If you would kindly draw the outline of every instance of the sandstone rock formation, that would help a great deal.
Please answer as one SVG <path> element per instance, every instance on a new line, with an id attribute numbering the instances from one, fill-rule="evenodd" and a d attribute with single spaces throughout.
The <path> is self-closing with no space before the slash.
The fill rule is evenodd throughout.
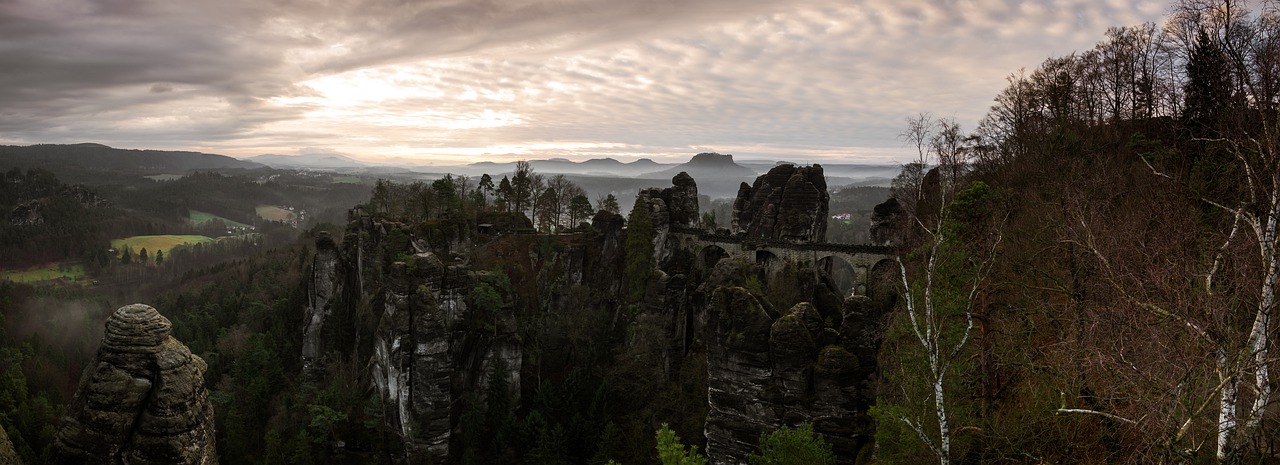
<path id="1" fill-rule="evenodd" d="M 901 230 L 906 229 L 903 224 L 907 221 L 907 216 L 897 199 L 892 197 L 874 207 L 870 232 L 872 243 L 877 245 L 896 246 L 901 242 L 899 236 Z"/>
<path id="2" fill-rule="evenodd" d="M 340 282 L 337 281 L 337 270 L 340 263 L 339 251 L 336 244 L 327 232 L 321 232 L 315 241 L 316 250 L 312 268 L 312 274 L 308 282 L 309 302 L 304 311 L 304 329 L 302 350 L 303 369 L 308 372 L 314 372 L 321 354 L 321 333 L 326 319 L 333 311 L 331 303 L 341 291 Z"/>
<path id="3" fill-rule="evenodd" d="M 778 390 L 773 375 L 769 352 L 769 335 L 773 321 L 760 304 L 746 289 L 735 287 L 722 287 L 715 290 L 709 309 L 708 323 L 711 327 L 712 335 L 708 345 L 708 389 L 709 411 L 705 427 L 708 456 L 716 463 L 741 463 L 756 449 L 760 435 L 773 430 L 778 419 L 778 413 L 775 409 L 778 399 Z"/>
<path id="4" fill-rule="evenodd" d="M 306 311 L 303 359 L 312 361 L 312 370 L 322 374 L 326 353 L 352 354 L 369 361 L 367 376 L 376 391 L 392 464 L 448 463 L 457 435 L 457 419 L 463 406 L 463 394 L 485 391 L 491 367 L 500 359 L 507 367 L 507 383 L 512 392 L 520 393 L 521 345 L 510 306 L 506 305 L 484 321 L 494 326 L 485 331 L 470 331 L 476 312 L 469 298 L 483 273 L 476 273 L 451 253 L 460 250 L 448 241 L 429 242 L 425 231 L 413 225 L 373 217 L 354 210 L 340 246 L 331 245 L 326 238 L 318 238 Z M 620 221 L 613 234 L 620 234 Z"/>
<path id="5" fill-rule="evenodd" d="M 217 464 L 213 411 L 204 384 L 205 362 L 170 335 L 171 323 L 150 306 L 135 304 L 119 308 L 107 321 L 102 345 L 82 376 L 78 390 L 57 432 L 53 455 L 55 464 Z"/>
<path id="6" fill-rule="evenodd" d="M 422 256 L 419 260 L 427 265 L 419 269 L 403 262 L 393 263 L 390 282 L 385 292 L 381 322 L 374 336 L 373 380 L 384 401 L 384 420 L 398 439 L 406 461 L 414 463 L 442 463 L 447 455 L 451 430 L 449 418 L 452 397 L 451 380 L 453 362 L 450 351 L 450 308 L 442 308 L 435 295 L 425 283 L 433 281 L 438 290 L 447 270 L 436 261 Z"/>
<path id="7" fill-rule="evenodd" d="M 671 246 L 667 243 L 671 227 L 682 228 L 690 228 L 695 226 L 700 219 L 697 184 L 687 172 L 680 172 L 672 178 L 673 187 L 667 188 L 650 188 L 641 190 L 636 200 L 638 204 L 648 205 L 654 233 L 655 259 L 658 264 L 663 264 L 671 256 Z"/>
<path id="8" fill-rule="evenodd" d="M 741 184 L 733 209 L 731 228 L 735 234 L 744 234 L 752 238 L 779 239 L 818 242 L 824 241 L 829 207 L 829 199 L 822 167 L 816 164 L 808 167 L 803 167 L 787 164 L 774 167 L 767 173 L 757 178 L 753 185 Z"/>
<path id="9" fill-rule="evenodd" d="M 695 180 L 688 173 L 680 172 L 672 178 L 673 187 L 667 188 L 650 188 L 642 190 L 637 201 L 643 199 L 656 206 L 650 212 L 655 214 L 654 221 L 655 226 L 660 222 L 676 227 L 693 227 L 699 220 L 698 192 Z"/>
<path id="10" fill-rule="evenodd" d="M 831 444 L 839 463 L 851 462 L 874 433 L 873 424 L 867 412 L 874 399 L 869 383 L 882 333 L 880 326 L 882 313 L 870 307 L 867 297 L 853 297 L 846 301 L 835 321 L 824 320 L 817 308 L 805 301 L 797 304 L 777 318 L 772 317 L 764 304 L 744 288 L 725 286 L 715 289 L 708 307 L 708 396 L 710 407 L 705 426 L 708 456 L 714 464 L 746 463 L 748 456 L 756 450 L 760 435 L 774 430 L 782 424 L 794 425 L 807 421 Z M 830 326 L 842 319 L 843 323 L 839 332 Z"/>
<path id="11" fill-rule="evenodd" d="M 21 459 L 18 456 L 4 429 L 0 426 L 0 465 L 22 465 Z"/>

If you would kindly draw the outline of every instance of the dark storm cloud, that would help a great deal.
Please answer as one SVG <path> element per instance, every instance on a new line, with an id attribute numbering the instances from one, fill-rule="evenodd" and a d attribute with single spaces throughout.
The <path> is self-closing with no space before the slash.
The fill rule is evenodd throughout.
<path id="1" fill-rule="evenodd" d="M 290 86 L 287 73 L 282 72 L 278 51 L 269 49 L 284 42 L 278 38 L 256 32 L 251 9 L 238 10 L 184 2 L 146 2 L 121 0 L 92 2 L 56 1 L 21 1 L 0 3 L 0 70 L 0 101 L 5 101 L 0 130 L 13 131 L 55 128 L 75 124 L 119 109 L 154 103 L 160 93 L 171 99 L 199 96 L 224 99 L 238 108 L 252 110 L 254 99 L 287 91 Z M 251 46 L 251 42 L 260 42 L 264 47 Z M 152 92 L 168 88 L 176 92 Z"/>
<path id="2" fill-rule="evenodd" d="M 310 76 L 429 57 L 464 54 L 499 46 L 532 46 L 538 49 L 578 47 L 697 23 L 713 15 L 749 13 L 769 1 L 520 1 L 516 0 L 402 1 L 389 0 L 275 1 L 242 0 L 177 2 L 165 0 L 21 0 L 0 2 L 0 78 L 0 132 L 11 137 L 76 126 L 118 109 L 152 105 L 166 101 L 177 104 L 196 97 L 222 99 L 229 104 L 227 111 L 249 113 L 241 122 L 296 118 L 296 111 L 262 108 L 262 99 L 306 93 L 293 84 Z M 222 131 L 219 137 L 234 136 L 238 131 Z"/>

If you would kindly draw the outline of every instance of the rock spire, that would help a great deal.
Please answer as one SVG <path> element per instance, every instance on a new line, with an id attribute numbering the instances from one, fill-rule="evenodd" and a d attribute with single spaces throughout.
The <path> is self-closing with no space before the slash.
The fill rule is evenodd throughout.
<path id="1" fill-rule="evenodd" d="M 170 335 L 172 323 L 155 309 L 146 305 L 134 304 L 117 309 L 106 322 L 104 338 L 95 358 L 88 364 L 74 398 L 59 427 L 54 446 L 54 464 L 217 464 L 213 411 L 204 384 L 205 362 Z"/>

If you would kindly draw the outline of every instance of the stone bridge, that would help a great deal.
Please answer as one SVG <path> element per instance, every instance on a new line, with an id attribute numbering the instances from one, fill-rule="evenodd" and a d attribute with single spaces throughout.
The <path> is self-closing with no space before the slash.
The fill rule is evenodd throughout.
<path id="1" fill-rule="evenodd" d="M 798 264 L 812 264 L 834 278 L 844 294 L 865 294 L 872 271 L 894 257 L 890 248 L 883 246 L 828 243 L 796 242 L 718 234 L 699 229 L 672 227 L 669 232 L 671 241 L 680 248 L 695 253 L 697 266 L 710 266 L 722 258 L 740 259 L 763 265 L 786 262 Z"/>

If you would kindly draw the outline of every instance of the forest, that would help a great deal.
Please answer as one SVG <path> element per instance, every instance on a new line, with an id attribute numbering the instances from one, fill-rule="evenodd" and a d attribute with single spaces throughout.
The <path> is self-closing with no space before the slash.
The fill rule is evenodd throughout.
<path id="1" fill-rule="evenodd" d="M 1177 4 L 1162 28 L 1151 24 L 1114 28 L 1091 50 L 1049 59 L 1033 70 L 1016 72 L 972 134 L 965 134 L 953 121 L 924 114 L 908 119 L 903 136 L 931 168 L 908 165 L 895 183 L 894 196 L 908 225 L 900 286 L 910 289 L 886 336 L 881 356 L 883 379 L 876 408 L 881 461 L 995 462 L 1032 460 L 1095 463 L 1264 463 L 1277 457 L 1276 352 L 1277 221 L 1280 217 L 1280 88 L 1280 16 L 1269 7 L 1251 11 L 1238 1 L 1188 1 Z"/>
<path id="2" fill-rule="evenodd" d="M 172 269 L 110 263 L 117 284 L 146 288 L 132 293 L 0 283 L 0 422 L 25 463 L 44 463 L 108 313 L 127 298 L 145 299 L 173 321 L 174 335 L 209 365 L 204 377 L 216 420 L 217 452 L 223 463 L 695 464 L 723 462 L 710 426 L 729 410 L 712 391 L 723 388 L 726 363 L 759 356 L 772 371 L 759 383 L 769 409 L 733 431 L 752 448 L 738 459 L 762 463 L 1273 463 L 1280 458 L 1280 380 L 1276 380 L 1280 263 L 1280 10 L 1229 0 L 1182 0 L 1162 23 L 1111 28 L 1092 49 L 1047 59 L 1034 69 L 1014 72 L 977 126 L 966 132 L 955 120 L 922 112 L 903 120 L 902 141 L 915 152 L 862 232 L 832 228 L 826 241 L 887 243 L 895 257 L 870 271 L 863 301 L 832 294 L 827 278 L 803 265 L 732 262 L 654 246 L 675 204 L 671 190 L 642 192 L 649 201 L 666 194 L 661 210 L 641 201 L 624 216 L 613 196 L 593 199 L 562 175 L 545 176 L 522 162 L 510 176 L 455 177 L 405 183 L 377 180 L 350 210 L 278 236 L 266 248 L 230 242 L 214 253 L 189 251 L 165 256 Z M 58 244 L 85 244 L 49 256 L 23 255 L 50 248 L 17 241 L 30 225 L 9 223 L 0 248 L 8 261 L 90 256 L 111 229 L 142 229 L 39 170 L 7 173 L 3 205 L 34 196 L 48 199 L 44 225 Z M 376 341 L 392 336 L 447 345 L 446 407 L 434 412 L 392 408 L 394 392 L 378 383 L 422 357 L 380 352 Z M 152 218 L 181 218 L 192 207 L 238 221 L 247 209 L 195 197 L 155 203 Z M 727 228 L 736 206 L 719 202 L 691 222 L 710 231 Z M 828 376 L 863 410 L 823 416 L 831 385 Z M 864 213 L 881 191 L 851 187 L 830 197 Z M 276 195 L 237 177 L 212 174 L 186 181 L 236 186 L 253 196 Z M 816 358 L 797 373 L 783 373 L 779 360 Z M 438 439 L 448 453 L 441 457 L 425 445 Z M 805 343 L 779 347 L 780 334 Z M 114 200 L 133 194 L 105 188 Z"/>

